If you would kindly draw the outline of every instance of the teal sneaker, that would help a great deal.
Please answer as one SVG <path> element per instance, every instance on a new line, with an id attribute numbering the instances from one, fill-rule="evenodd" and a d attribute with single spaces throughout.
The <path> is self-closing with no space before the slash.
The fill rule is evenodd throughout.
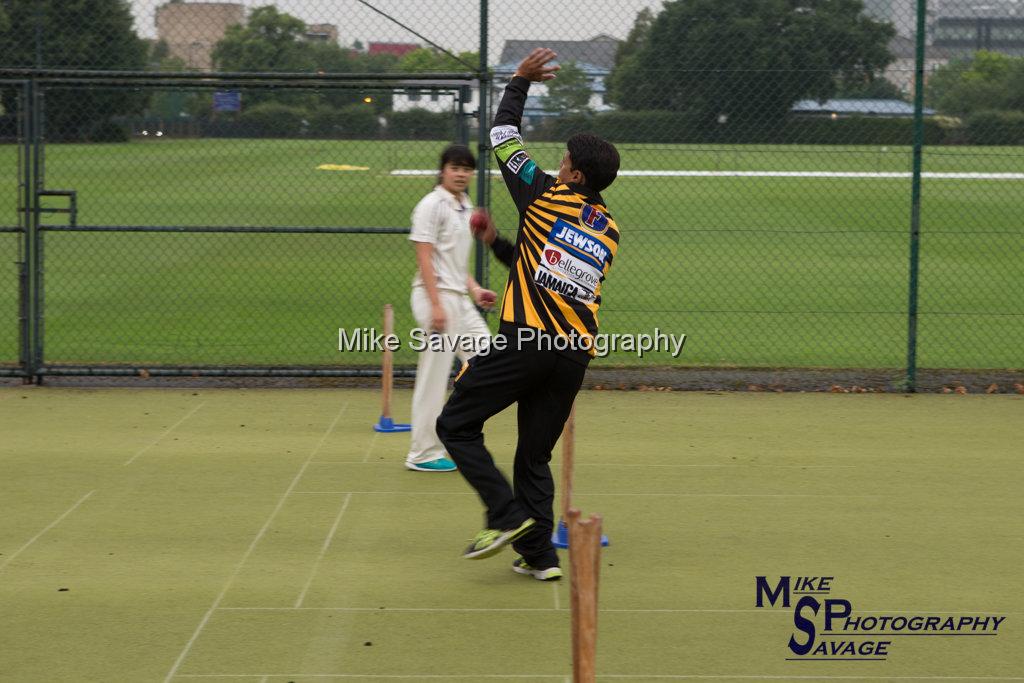
<path id="1" fill-rule="evenodd" d="M 512 570 L 519 574 L 529 575 L 538 580 L 543 581 L 552 581 L 561 579 L 564 576 L 562 570 L 557 566 L 549 567 L 545 569 L 535 568 L 528 564 L 523 557 L 519 557 L 512 563 Z"/>
<path id="2" fill-rule="evenodd" d="M 462 555 L 464 559 L 482 559 L 496 554 L 505 546 L 527 533 L 535 524 L 533 518 L 529 518 L 516 528 L 507 530 L 485 529 L 478 533 L 471 544 Z"/>
<path id="3" fill-rule="evenodd" d="M 411 470 L 425 472 L 450 472 L 458 470 L 456 464 L 448 458 L 443 457 L 441 458 L 421 463 L 414 463 L 406 462 L 406 467 Z"/>

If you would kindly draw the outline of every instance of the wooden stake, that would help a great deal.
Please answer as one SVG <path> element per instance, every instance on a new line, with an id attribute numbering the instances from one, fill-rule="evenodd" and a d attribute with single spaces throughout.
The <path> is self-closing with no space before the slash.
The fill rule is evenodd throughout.
<path id="1" fill-rule="evenodd" d="M 393 365 L 392 352 L 387 344 L 383 349 L 382 367 L 382 407 L 381 414 L 383 418 L 391 418 L 390 410 L 393 379 Z M 383 331 L 385 340 L 393 333 L 394 321 L 393 306 L 385 303 L 383 311 Z"/>
<path id="2" fill-rule="evenodd" d="M 571 507 L 574 463 L 575 419 L 575 403 L 574 403 L 564 426 L 561 438 L 562 442 L 561 493 L 561 517 L 568 525 L 568 513 Z"/>
<path id="3" fill-rule="evenodd" d="M 602 521 L 600 515 L 592 515 L 588 520 L 580 520 L 580 510 L 573 508 L 566 513 L 570 542 L 569 552 L 570 557 L 572 644 L 573 656 L 573 683 L 594 683 L 596 679 L 596 653 L 601 529 Z"/>

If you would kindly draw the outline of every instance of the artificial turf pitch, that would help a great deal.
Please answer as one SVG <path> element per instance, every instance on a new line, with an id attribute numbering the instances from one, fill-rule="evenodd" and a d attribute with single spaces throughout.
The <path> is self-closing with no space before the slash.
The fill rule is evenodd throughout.
<path id="1" fill-rule="evenodd" d="M 481 505 L 459 476 L 408 472 L 402 466 L 408 435 L 376 435 L 377 393 L 366 390 L 67 389 L 12 387 L 0 390 L 0 644 L 0 679 L 15 681 L 355 681 L 408 680 L 567 681 L 570 671 L 568 583 L 546 584 L 510 572 L 511 552 L 478 563 L 459 559 L 460 550 L 481 523 Z M 576 503 L 586 511 L 602 513 L 612 544 L 601 557 L 598 680 L 1024 680 L 1024 600 L 1019 587 L 1024 554 L 1024 465 L 1020 457 L 1024 396 L 740 394 L 585 392 L 577 400 Z M 790 608 L 755 608 L 755 576 L 835 576 L 830 597 L 849 599 L 856 614 L 1004 615 L 997 637 L 894 638 L 887 661 L 787 661 L 789 637 L 801 638 Z M 514 447 L 514 412 L 490 422 L 486 442 L 507 470 Z M 407 418 L 410 394 L 397 392 L 396 418 Z"/>

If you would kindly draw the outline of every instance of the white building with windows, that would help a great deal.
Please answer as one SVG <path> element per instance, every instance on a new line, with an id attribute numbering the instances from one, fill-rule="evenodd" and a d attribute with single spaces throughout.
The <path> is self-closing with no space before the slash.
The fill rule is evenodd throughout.
<path id="1" fill-rule="evenodd" d="M 431 112 L 440 113 L 448 113 L 456 111 L 458 107 L 457 96 L 448 88 L 410 88 L 394 91 L 392 107 L 394 111 L 406 111 L 414 109 L 424 109 Z M 470 88 L 467 99 L 464 104 L 464 109 L 467 113 L 471 113 L 479 107 L 479 88 L 475 86 Z"/>
<path id="2" fill-rule="evenodd" d="M 955 2 L 944 0 L 937 3 L 935 21 L 931 29 L 930 44 L 945 49 L 959 57 L 966 56 L 980 50 L 999 52 L 1014 57 L 1024 56 L 1024 0 L 959 0 Z"/>
<path id="3" fill-rule="evenodd" d="M 616 53 L 620 40 L 607 35 L 599 35 L 585 41 L 543 41 L 544 45 L 554 50 L 558 55 L 558 61 L 575 63 L 589 77 L 591 85 L 591 97 L 588 107 L 593 112 L 607 111 L 613 108 L 607 101 L 605 80 L 614 67 Z M 451 112 L 458 108 L 455 95 L 426 88 L 410 88 L 395 93 L 393 100 L 394 111 L 407 111 L 413 109 L 425 109 L 432 112 Z M 496 105 L 503 89 L 521 61 L 540 43 L 536 40 L 510 40 L 505 43 L 498 64 L 494 69 L 492 107 Z M 543 99 L 547 89 L 544 84 L 534 84 L 531 88 L 530 95 L 524 115 L 528 122 L 550 115 L 545 109 Z M 479 92 L 473 87 L 465 104 L 465 111 L 472 112 L 479 108 Z"/>
<path id="4" fill-rule="evenodd" d="M 607 111 L 614 108 L 607 100 L 606 80 L 614 68 L 616 52 L 621 41 L 609 35 L 601 34 L 583 41 L 544 41 L 544 46 L 554 50 L 558 56 L 556 62 L 572 62 L 588 76 L 591 86 L 591 97 L 587 107 L 593 112 Z M 507 81 L 513 76 L 518 65 L 539 43 L 535 40 L 510 40 L 505 43 L 498 65 L 494 67 L 494 100 L 495 106 Z M 544 98 L 547 88 L 544 83 L 535 83 L 531 88 L 524 114 L 527 123 L 535 124 L 538 119 L 551 115 L 544 107 Z"/>

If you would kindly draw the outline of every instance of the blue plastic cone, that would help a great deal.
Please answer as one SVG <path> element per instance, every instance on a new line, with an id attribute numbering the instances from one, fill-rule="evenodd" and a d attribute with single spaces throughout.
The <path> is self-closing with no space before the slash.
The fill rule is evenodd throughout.
<path id="1" fill-rule="evenodd" d="M 374 431 L 383 433 L 406 432 L 411 431 L 411 424 L 404 424 L 394 423 L 392 418 L 390 417 L 381 416 L 378 423 L 373 425 Z"/>
<path id="2" fill-rule="evenodd" d="M 569 537 L 567 525 L 560 519 L 555 531 L 552 533 L 552 542 L 555 547 L 561 549 L 567 549 L 569 546 Z M 602 535 L 601 540 L 601 546 L 606 547 L 610 545 L 610 541 L 606 535 Z"/>

